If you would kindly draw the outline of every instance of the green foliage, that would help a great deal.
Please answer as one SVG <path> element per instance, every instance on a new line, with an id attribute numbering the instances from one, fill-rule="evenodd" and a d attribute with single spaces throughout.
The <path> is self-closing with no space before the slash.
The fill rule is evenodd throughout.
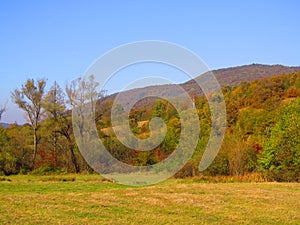
<path id="1" fill-rule="evenodd" d="M 18 173 L 21 169 L 28 170 L 32 167 L 31 166 L 32 148 L 28 144 L 28 139 L 31 140 L 30 135 L 27 135 L 29 130 L 29 126 L 20 127 L 13 125 L 5 129 L 0 127 L 0 171 L 7 175 Z"/>
<path id="2" fill-rule="evenodd" d="M 39 79 L 35 81 L 34 79 L 28 79 L 25 84 L 23 84 L 21 88 L 13 91 L 11 96 L 14 103 L 21 109 L 25 112 L 28 119 L 33 130 L 33 146 L 34 148 L 32 160 L 32 168 L 34 169 L 36 165 L 36 158 L 38 149 L 38 145 L 40 137 L 38 134 L 39 124 L 42 118 L 42 100 L 45 92 L 46 80 L 44 79 Z"/>
<path id="3" fill-rule="evenodd" d="M 167 131 L 166 136 L 162 143 L 161 142 L 160 147 L 164 153 L 169 154 L 173 152 L 176 148 L 178 144 L 180 136 L 181 125 L 180 120 L 176 117 L 174 117 L 168 122 L 167 126 L 168 130 Z"/>
<path id="4" fill-rule="evenodd" d="M 237 120 L 235 128 L 235 130 L 244 140 L 248 138 L 250 135 L 259 136 L 261 137 L 267 134 L 269 128 L 273 126 L 275 122 L 275 117 L 276 111 L 268 111 L 261 109 L 257 109 L 250 107 L 251 108 L 246 108 L 239 111 Z"/>
<path id="5" fill-rule="evenodd" d="M 0 170 L 2 174 L 8 175 L 16 172 L 14 164 L 15 164 L 16 160 L 16 159 L 9 150 L 9 138 L 5 130 L 1 127 L 0 128 Z"/>
<path id="6" fill-rule="evenodd" d="M 264 150 L 262 156 L 259 162 L 262 167 L 268 171 L 270 175 L 276 180 L 281 181 L 299 181 L 300 177 L 300 97 L 296 101 L 289 103 L 280 110 L 276 125 L 272 129 L 270 138 L 263 142 Z"/>
<path id="7" fill-rule="evenodd" d="M 38 175 L 57 175 L 65 173 L 65 172 L 56 168 L 49 166 L 43 166 L 31 172 L 31 174 Z"/>

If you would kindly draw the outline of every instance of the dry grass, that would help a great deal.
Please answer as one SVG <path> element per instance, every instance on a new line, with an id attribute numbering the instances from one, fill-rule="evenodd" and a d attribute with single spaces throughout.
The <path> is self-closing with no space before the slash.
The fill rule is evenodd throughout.
<path id="1" fill-rule="evenodd" d="M 300 218 L 300 184 L 294 183 L 198 183 L 193 180 L 176 180 L 172 179 L 158 185 L 138 188 L 127 187 L 108 182 L 95 175 L 67 175 L 63 176 L 20 176 L 10 177 L 11 181 L 0 181 L 0 224 L 7 224 L 299 224 Z"/>

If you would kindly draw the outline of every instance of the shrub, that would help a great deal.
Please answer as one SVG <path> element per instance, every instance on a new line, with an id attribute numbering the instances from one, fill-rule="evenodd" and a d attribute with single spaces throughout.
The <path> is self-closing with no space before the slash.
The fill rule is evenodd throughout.
<path id="1" fill-rule="evenodd" d="M 48 175 L 61 174 L 65 172 L 63 171 L 58 169 L 51 166 L 44 166 L 42 167 L 41 167 L 31 172 L 32 174 L 37 175 Z"/>

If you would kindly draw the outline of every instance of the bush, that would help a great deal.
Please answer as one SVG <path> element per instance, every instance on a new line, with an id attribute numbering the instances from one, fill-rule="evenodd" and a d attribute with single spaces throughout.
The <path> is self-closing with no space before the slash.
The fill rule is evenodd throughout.
<path id="1" fill-rule="evenodd" d="M 270 171 L 269 170 L 266 174 L 269 181 L 270 180 L 280 182 L 300 182 L 300 175 L 299 171 L 290 170 L 286 169 L 276 170 L 277 169 Z"/>
<path id="2" fill-rule="evenodd" d="M 65 173 L 64 171 L 58 169 L 51 166 L 45 166 L 41 167 L 31 172 L 32 174 L 37 175 L 57 175 Z"/>
<path id="3" fill-rule="evenodd" d="M 175 178 L 182 178 L 193 177 L 199 175 L 198 168 L 198 164 L 195 162 L 190 161 L 186 163 L 185 166 L 174 175 Z"/>
<path id="4" fill-rule="evenodd" d="M 25 168 L 21 168 L 23 169 L 20 169 L 19 174 L 25 175 L 29 173 L 28 172 Z"/>

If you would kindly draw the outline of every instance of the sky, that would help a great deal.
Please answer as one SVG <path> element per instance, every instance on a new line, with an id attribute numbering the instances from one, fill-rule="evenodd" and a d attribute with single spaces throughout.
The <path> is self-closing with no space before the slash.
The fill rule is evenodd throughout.
<path id="1" fill-rule="evenodd" d="M 287 0 L 283 1 L 259 1 L 255 0 L 249 1 L 173 1 L 168 0 L 162 1 L 115 1 L 92 1 L 64 0 L 24 1 L 2 0 L 0 10 L 0 77 L 1 81 L 0 96 L 0 106 L 7 102 L 8 109 L 0 122 L 25 123 L 24 113 L 13 104 L 10 97 L 12 90 L 19 88 L 29 78 L 47 78 L 47 89 L 55 80 L 63 87 L 68 83 L 78 77 L 83 75 L 87 68 L 100 56 L 117 46 L 132 42 L 144 40 L 161 40 L 175 43 L 190 49 L 200 57 L 210 69 L 215 69 L 255 63 L 270 64 L 281 64 L 291 66 L 300 65 L 300 31 L 299 26 L 300 16 L 299 12 L 300 2 Z M 118 82 L 112 82 L 108 89 L 109 93 L 119 90 Z M 119 80 L 126 80 L 125 76 L 120 76 Z M 176 82 L 184 82 L 180 79 Z"/>

